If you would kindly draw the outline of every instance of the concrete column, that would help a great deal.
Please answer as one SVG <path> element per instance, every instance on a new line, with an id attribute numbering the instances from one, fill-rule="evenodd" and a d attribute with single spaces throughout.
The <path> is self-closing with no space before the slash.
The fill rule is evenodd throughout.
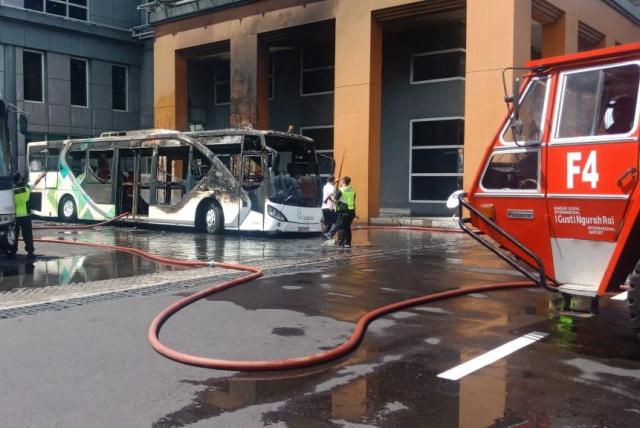
<path id="1" fill-rule="evenodd" d="M 154 45 L 154 124 L 155 128 L 178 129 L 186 127 L 186 103 L 179 107 L 178 101 L 186 99 L 186 61 L 176 54 L 176 40 L 172 33 L 156 38 Z"/>
<path id="2" fill-rule="evenodd" d="M 382 30 L 379 24 L 372 18 L 371 11 L 372 4 L 363 1 L 343 2 L 337 2 L 336 13 L 335 56 L 334 153 L 338 170 L 343 162 L 342 176 L 350 176 L 357 193 L 357 210 L 360 223 L 378 215 L 380 199 L 380 129 Z"/>
<path id="3" fill-rule="evenodd" d="M 232 127 L 247 124 L 257 127 L 258 120 L 257 97 L 258 41 L 256 33 L 249 33 L 241 29 L 232 35 L 230 42 L 230 77 L 231 81 L 230 85 L 231 89 L 230 102 L 230 123 Z"/>
<path id="4" fill-rule="evenodd" d="M 504 68 L 524 65 L 530 58 L 531 34 L 531 0 L 468 0 L 467 5 L 465 118 L 465 145 L 464 184 L 465 190 L 470 187 L 475 176 L 485 148 L 489 145 L 506 113 L 502 84 L 502 72 Z M 511 74 L 507 74 L 508 84 L 511 80 Z"/>

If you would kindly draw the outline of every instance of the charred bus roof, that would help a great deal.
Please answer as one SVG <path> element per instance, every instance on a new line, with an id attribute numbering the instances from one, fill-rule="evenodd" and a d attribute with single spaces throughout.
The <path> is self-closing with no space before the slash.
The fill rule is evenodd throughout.
<path id="1" fill-rule="evenodd" d="M 301 140 L 309 143 L 313 143 L 312 139 L 303 135 L 279 131 L 269 130 L 261 130 L 238 128 L 228 128 L 216 130 L 202 131 L 185 132 L 186 135 L 196 138 L 216 137 L 233 136 L 243 136 L 247 135 L 260 136 L 268 136 L 282 138 L 287 138 Z"/>

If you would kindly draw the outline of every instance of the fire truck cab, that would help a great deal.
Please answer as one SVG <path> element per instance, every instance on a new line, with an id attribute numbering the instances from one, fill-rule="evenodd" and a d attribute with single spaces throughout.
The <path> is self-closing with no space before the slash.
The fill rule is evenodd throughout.
<path id="1" fill-rule="evenodd" d="M 625 281 L 640 257 L 639 120 L 640 42 L 603 49 L 528 62 L 519 95 L 512 97 L 510 111 L 485 153 L 479 170 L 467 193 L 460 196 L 460 208 L 466 207 L 471 213 L 470 220 L 477 230 L 467 227 L 468 221 L 460 220 L 461 227 L 510 263 L 526 264 L 537 269 L 536 280 L 549 283 L 566 297 L 577 295 L 591 298 L 596 310 L 597 298 L 618 289 Z M 640 334 L 640 275 L 633 274 L 628 296 L 634 326 Z M 477 229 L 492 238 L 492 242 L 480 236 Z"/>

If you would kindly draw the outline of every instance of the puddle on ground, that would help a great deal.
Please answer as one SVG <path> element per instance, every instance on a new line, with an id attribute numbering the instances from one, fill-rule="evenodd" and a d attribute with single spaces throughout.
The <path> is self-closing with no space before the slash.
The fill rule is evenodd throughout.
<path id="1" fill-rule="evenodd" d="M 185 269 L 162 265 L 134 255 L 118 252 L 107 252 L 99 254 L 82 255 L 67 257 L 57 257 L 53 256 L 39 257 L 32 261 L 21 255 L 10 258 L 0 256 L 0 292 L 21 288 L 35 288 L 66 285 L 76 283 L 85 283 L 95 281 L 121 278 L 167 271 L 181 270 Z"/>

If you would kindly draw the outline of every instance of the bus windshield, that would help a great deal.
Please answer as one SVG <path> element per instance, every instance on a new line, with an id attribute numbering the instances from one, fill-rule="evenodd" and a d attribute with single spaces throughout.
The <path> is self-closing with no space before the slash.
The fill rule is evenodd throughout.
<path id="1" fill-rule="evenodd" d="M 10 170 L 9 147 L 8 148 L 9 142 L 7 137 L 6 120 L 5 111 L 0 111 L 0 176 L 7 176 L 10 174 Z M 0 106 L 4 107 L 3 106 L 0 102 Z"/>
<path id="2" fill-rule="evenodd" d="M 320 207 L 322 197 L 322 185 L 318 169 L 318 163 L 313 145 L 305 141 L 293 138 L 265 135 L 266 146 L 273 151 L 269 180 L 269 199 L 273 202 L 292 206 L 305 207 Z"/>

